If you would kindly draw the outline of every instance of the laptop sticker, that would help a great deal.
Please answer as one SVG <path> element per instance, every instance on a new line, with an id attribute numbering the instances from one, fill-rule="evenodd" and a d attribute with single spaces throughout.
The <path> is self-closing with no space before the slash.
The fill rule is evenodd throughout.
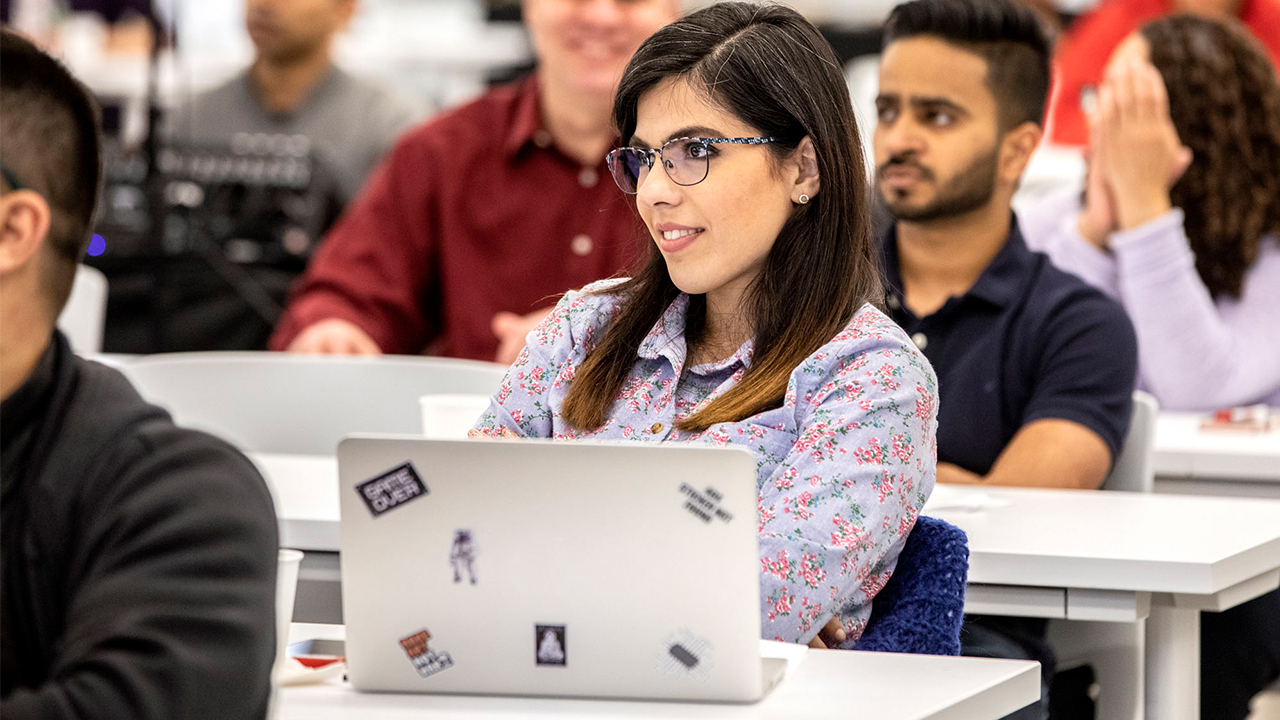
<path id="1" fill-rule="evenodd" d="M 732 514 L 720 507 L 720 503 L 723 498 L 722 494 L 709 485 L 704 492 L 699 492 L 687 483 L 682 483 L 679 490 L 687 499 L 684 506 L 686 510 L 706 523 L 710 523 L 713 517 L 717 518 L 726 523 L 732 520 Z"/>
<path id="2" fill-rule="evenodd" d="M 414 667 L 422 678 L 426 678 L 453 666 L 453 662 L 449 653 L 430 650 L 427 645 L 431 637 L 428 630 L 424 629 L 416 633 L 401 639 L 400 644 L 405 651 Z"/>
<path id="3" fill-rule="evenodd" d="M 687 630 L 682 629 L 666 638 L 663 643 L 663 650 L 655 660 L 655 669 L 665 675 L 675 675 L 689 678 L 703 684 L 709 679 L 712 666 L 711 658 L 713 647 L 710 641 Z"/>
<path id="4" fill-rule="evenodd" d="M 536 657 L 536 664 L 540 666 L 565 666 L 567 662 L 567 653 L 565 641 L 566 625 L 545 625 L 537 624 L 535 633 Z"/>
<path id="5" fill-rule="evenodd" d="M 389 471 L 356 486 L 357 491 L 368 507 L 373 516 L 377 517 L 412 500 L 425 496 L 429 491 L 410 461 L 405 463 Z"/>
<path id="6" fill-rule="evenodd" d="M 476 552 L 470 529 L 459 529 L 455 533 L 450 553 L 450 561 L 453 571 L 453 580 L 454 584 L 462 582 L 464 571 L 469 578 L 470 584 L 475 585 L 476 581 L 474 562 Z"/>

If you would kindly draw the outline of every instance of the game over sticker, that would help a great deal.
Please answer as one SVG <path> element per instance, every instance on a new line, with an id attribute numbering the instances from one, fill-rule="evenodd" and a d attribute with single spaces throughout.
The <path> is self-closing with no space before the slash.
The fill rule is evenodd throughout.
<path id="1" fill-rule="evenodd" d="M 378 517 L 388 511 L 427 494 L 428 489 L 410 462 L 406 463 L 355 487 L 374 517 Z"/>

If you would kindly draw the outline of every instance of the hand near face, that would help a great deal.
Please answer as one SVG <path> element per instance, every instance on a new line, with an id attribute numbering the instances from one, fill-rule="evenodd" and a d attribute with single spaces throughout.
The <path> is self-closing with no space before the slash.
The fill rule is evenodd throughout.
<path id="1" fill-rule="evenodd" d="M 499 340 L 499 347 L 494 362 L 507 365 L 514 363 L 525 344 L 528 333 L 540 324 L 553 308 L 547 307 L 522 316 L 509 312 L 498 312 L 491 320 L 491 330 Z"/>
<path id="2" fill-rule="evenodd" d="M 1169 114 L 1166 90 L 1159 72 L 1148 62 L 1135 58 L 1118 66 L 1107 78 L 1100 91 L 1096 123 L 1099 129 L 1106 179 L 1113 190 L 1118 230 L 1128 230 L 1166 213 L 1171 207 L 1169 191 L 1190 165 L 1192 152 L 1181 144 Z"/>
<path id="3" fill-rule="evenodd" d="M 355 324 L 342 319 L 332 318 L 314 323 L 303 330 L 286 349 L 286 351 L 308 354 L 349 355 L 382 355 L 381 349 L 371 337 Z"/>
<path id="4" fill-rule="evenodd" d="M 1079 234 L 1092 244 L 1104 250 L 1108 249 L 1108 238 L 1117 228 L 1114 192 L 1108 181 L 1106 172 L 1107 164 L 1102 149 L 1102 138 L 1097 113 L 1090 120 L 1091 141 L 1089 150 L 1087 179 L 1083 207 L 1078 219 L 1077 227 Z"/>

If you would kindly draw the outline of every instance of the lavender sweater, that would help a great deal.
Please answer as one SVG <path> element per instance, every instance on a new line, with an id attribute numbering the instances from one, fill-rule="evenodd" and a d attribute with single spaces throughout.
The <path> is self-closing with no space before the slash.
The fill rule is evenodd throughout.
<path id="1" fill-rule="evenodd" d="M 1195 270 L 1193 254 L 1183 226 L 1183 212 L 1177 208 L 1141 226 L 1110 236 L 1110 252 L 1102 251 L 1081 237 L 1076 228 L 1081 205 L 1078 191 L 1050 197 L 1031 212 L 1021 215 L 1021 225 L 1028 245 L 1049 255 L 1057 266 L 1075 274 L 1122 303 L 1134 323 L 1139 345 L 1139 387 L 1155 395 L 1164 409 L 1200 411 L 1261 402 L 1280 407 L 1280 237 L 1264 238 L 1259 256 L 1246 275 L 1242 298 L 1212 297 Z"/>

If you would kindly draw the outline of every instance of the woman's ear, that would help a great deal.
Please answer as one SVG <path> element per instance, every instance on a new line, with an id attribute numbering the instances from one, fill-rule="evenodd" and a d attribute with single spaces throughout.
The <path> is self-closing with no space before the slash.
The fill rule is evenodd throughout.
<path id="1" fill-rule="evenodd" d="M 820 189 L 820 178 L 816 153 L 816 149 L 811 137 L 806 136 L 800 143 L 792 155 L 792 161 L 795 165 L 795 177 L 794 184 L 790 191 L 792 201 L 797 204 L 804 204 L 817 195 Z"/>

